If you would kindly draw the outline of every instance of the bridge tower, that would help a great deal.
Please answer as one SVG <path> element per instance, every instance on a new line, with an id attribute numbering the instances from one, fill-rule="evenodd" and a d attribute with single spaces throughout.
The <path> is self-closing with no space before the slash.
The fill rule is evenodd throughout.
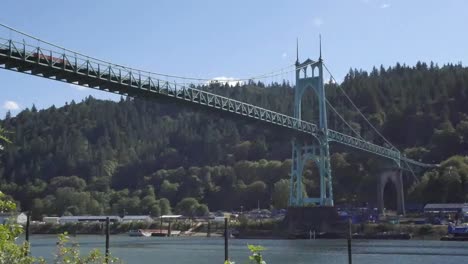
<path id="1" fill-rule="evenodd" d="M 300 64 L 298 56 L 295 64 L 296 68 L 296 79 L 294 109 L 294 117 L 301 120 L 301 106 L 302 98 L 306 89 L 313 89 L 316 94 L 318 99 L 319 119 L 319 131 L 316 137 L 309 140 L 294 138 L 292 141 L 292 163 L 290 187 L 289 207 L 303 207 L 312 204 L 316 204 L 322 206 L 334 206 L 333 200 L 332 181 L 329 150 L 327 118 L 326 99 L 323 79 L 323 63 L 320 50 L 320 56 L 318 62 L 308 59 Z M 320 197 L 306 198 L 304 195 L 302 180 L 304 166 L 309 159 L 315 162 L 318 168 L 320 181 Z"/>

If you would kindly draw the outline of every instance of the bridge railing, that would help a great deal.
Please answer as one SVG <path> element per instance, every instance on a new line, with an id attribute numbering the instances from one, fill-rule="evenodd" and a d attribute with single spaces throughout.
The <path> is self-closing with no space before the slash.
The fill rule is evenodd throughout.
<path id="1" fill-rule="evenodd" d="M 317 127 L 315 124 L 301 120 L 257 106 L 229 98 L 198 89 L 185 86 L 177 86 L 177 84 L 167 83 L 166 90 L 167 88 L 167 95 L 183 100 L 189 101 L 203 105 L 249 117 L 277 125 L 296 130 L 300 132 L 306 133 L 314 135 L 317 133 Z"/>
<path id="2" fill-rule="evenodd" d="M 1 54 L 26 62 L 37 64 L 61 71 L 78 74 L 119 85 L 124 85 L 130 88 L 140 89 L 155 92 L 187 101 L 200 104 L 260 120 L 314 135 L 317 131 L 317 126 L 312 123 L 301 120 L 257 106 L 222 96 L 199 89 L 180 84 L 159 79 L 157 75 L 147 72 L 124 67 L 119 65 L 105 62 L 75 53 L 71 54 L 64 51 L 51 50 L 21 42 L 5 39 L 0 39 L 0 54 Z M 71 83 L 79 83 L 79 80 Z M 103 85 L 107 87 L 113 88 L 108 85 Z"/>
<path id="3" fill-rule="evenodd" d="M 263 121 L 315 136 L 319 133 L 318 128 L 315 124 L 243 102 L 177 83 L 169 80 L 170 76 L 166 74 L 166 80 L 162 79 L 165 75 L 139 70 L 93 58 L 31 37 L 38 41 L 38 45 L 31 45 L 23 41 L 15 41 L 11 39 L 0 38 L 0 56 L 5 56 L 27 64 L 44 66 L 56 71 L 60 71 L 86 77 L 95 81 L 80 84 L 79 78 L 73 77 L 77 80 L 67 79 L 67 82 L 83 85 L 93 88 L 97 87 L 122 94 L 134 94 L 141 91 L 146 91 L 214 108 Z M 401 162 L 400 152 L 387 148 L 332 130 L 328 130 L 328 139 L 333 141 Z M 409 162 L 413 164 L 424 164 L 405 158 L 404 162 Z M 33 70 L 34 66 L 29 69 L 17 69 L 21 71 Z M 42 44 L 52 48 L 48 49 L 40 46 Z"/>
<path id="4" fill-rule="evenodd" d="M 30 43 L 27 46 L 40 48 L 44 51 L 51 52 L 56 55 L 66 55 L 64 56 L 76 58 L 80 62 L 88 62 L 91 66 L 104 65 L 110 66 L 115 69 L 117 68 L 128 74 L 130 72 L 134 73 L 138 72 L 145 76 L 150 76 L 154 79 L 157 79 L 171 83 L 177 82 L 179 83 L 183 80 L 189 80 L 193 81 L 193 79 L 179 76 L 174 76 L 167 74 L 157 73 L 135 68 L 120 64 L 113 63 L 108 61 L 92 57 L 77 51 L 71 50 L 28 34 L 3 24 L 0 24 L 0 37 L 4 36 L 3 40 L 10 40 L 16 44 Z"/>
<path id="5" fill-rule="evenodd" d="M 374 144 L 370 142 L 341 133 L 330 129 L 328 131 L 328 137 L 330 141 L 335 141 L 339 143 L 354 147 L 369 152 L 388 158 L 392 159 L 399 162 L 401 156 L 400 152 Z"/>

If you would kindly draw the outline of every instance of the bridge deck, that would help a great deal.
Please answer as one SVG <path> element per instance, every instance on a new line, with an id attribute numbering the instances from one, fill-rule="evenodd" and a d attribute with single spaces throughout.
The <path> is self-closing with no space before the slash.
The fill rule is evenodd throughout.
<path id="1" fill-rule="evenodd" d="M 8 40 L 0 40 L 0 67 L 11 70 L 88 87 L 131 96 L 174 100 L 180 103 L 184 102 L 190 105 L 199 105 L 213 110 L 231 113 L 244 118 L 254 119 L 291 130 L 296 133 L 304 133 L 315 137 L 318 133 L 322 133 L 315 124 L 253 105 L 198 89 L 167 82 L 149 73 L 105 62 L 81 55 L 73 54 L 66 51 L 60 52 L 48 50 L 42 48 Z M 426 166 L 428 165 L 399 156 L 401 152 L 387 148 L 329 129 L 327 135 L 329 141 L 342 144 L 391 159 L 398 163 L 402 162 L 418 166 Z"/>

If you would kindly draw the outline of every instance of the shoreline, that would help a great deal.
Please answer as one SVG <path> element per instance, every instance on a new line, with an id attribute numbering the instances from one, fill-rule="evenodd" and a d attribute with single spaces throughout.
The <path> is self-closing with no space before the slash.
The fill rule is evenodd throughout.
<path id="1" fill-rule="evenodd" d="M 369 239 L 376 240 L 439 240 L 447 235 L 447 226 L 420 225 L 411 225 L 403 224 L 397 225 L 381 224 L 352 225 L 353 240 Z M 130 230 L 141 229 L 149 229 L 170 230 L 177 233 L 182 237 L 208 237 L 208 230 L 211 237 L 222 237 L 224 230 L 222 226 L 214 225 L 209 226 L 205 225 L 200 225 L 196 227 L 191 224 L 183 222 L 173 222 L 170 227 L 168 223 L 161 224 L 157 222 L 148 223 L 139 222 L 141 223 L 111 223 L 109 232 L 113 235 L 122 235 L 127 234 Z M 254 224 L 245 224 L 231 223 L 230 230 L 234 239 L 266 239 L 270 240 L 283 239 L 310 239 L 314 237 L 313 233 L 309 232 L 301 232 L 294 234 L 290 234 L 277 222 L 267 226 Z M 81 222 L 79 223 L 53 224 L 49 223 L 32 223 L 30 227 L 30 234 L 54 235 L 61 234 L 65 232 L 72 236 L 79 235 L 105 235 L 104 223 L 87 223 Z M 346 235 L 342 232 L 332 232 L 323 233 L 316 232 L 315 239 L 346 239 Z"/>
<path id="2" fill-rule="evenodd" d="M 353 241 L 399 241 L 403 240 L 420 241 L 459 241 L 457 240 L 449 240 L 441 239 L 444 237 L 413 237 L 410 239 L 396 239 L 390 238 L 386 239 L 366 238 L 353 238 Z M 293 239 L 285 237 L 238 237 L 236 238 L 230 238 L 230 240 L 288 240 L 315 240 L 319 241 L 321 240 L 325 241 L 342 240 L 346 240 L 346 238 L 322 238 L 310 239 L 306 238 L 300 239 Z M 204 233 L 196 233 L 191 235 L 184 235 L 172 236 L 169 238 L 197 238 L 195 239 L 205 238 L 209 239 L 214 238 L 223 238 L 223 235 L 219 234 L 213 234 L 209 237 Z M 106 234 L 102 234 L 94 233 L 95 234 L 87 233 L 79 233 L 75 234 L 67 234 L 72 237 L 87 236 L 95 236 L 104 237 Z M 57 237 L 59 234 L 43 233 L 34 233 L 29 236 L 36 236 Z M 139 239 L 163 239 L 169 237 L 163 237 L 152 236 L 148 237 L 133 237 Z M 125 236 L 132 237 L 125 234 L 127 233 L 114 233 L 110 236 Z"/>

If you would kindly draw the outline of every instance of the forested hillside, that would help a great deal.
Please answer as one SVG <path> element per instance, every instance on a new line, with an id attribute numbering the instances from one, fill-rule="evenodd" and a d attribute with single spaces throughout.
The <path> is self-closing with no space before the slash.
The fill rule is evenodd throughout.
<path id="1" fill-rule="evenodd" d="M 232 120 L 219 115 L 175 105 L 122 97 L 120 102 L 103 101 L 88 98 L 80 103 L 72 102 L 60 108 L 52 107 L 39 111 L 33 106 L 12 117 L 8 114 L 0 123 L 8 131 L 11 141 L 0 154 L 0 189 L 19 202 L 22 210 L 32 210 L 34 216 L 72 214 L 147 214 L 157 215 L 172 211 L 201 215 L 210 210 L 234 210 L 256 208 L 258 203 L 264 208 L 287 206 L 291 148 L 290 137 L 283 131 L 245 121 Z M 464 202 L 468 197 L 468 121 L 468 69 L 460 65 L 437 66 L 420 63 L 413 67 L 399 65 L 389 68 L 374 69 L 370 72 L 351 70 L 341 86 L 376 128 L 397 147 L 413 158 L 431 163 L 443 162 L 440 168 L 426 173 L 419 184 L 413 184 L 409 175 L 407 180 L 409 200 L 419 202 Z M 375 203 L 375 174 L 371 157 L 362 153 L 332 153 L 335 198 L 337 203 Z M 293 90 L 287 83 L 267 85 L 252 82 L 236 87 L 217 85 L 201 88 L 291 115 L 293 102 Z M 336 85 L 329 83 L 327 87 L 328 99 L 350 124 L 365 138 L 384 144 L 347 101 Z M 303 119 L 314 121 L 317 115 L 314 94 L 310 90 L 303 102 Z M 309 164 L 305 174 L 305 185 L 310 195 L 317 191 L 317 178 L 313 164 Z M 334 113 L 329 113 L 330 128 L 351 133 Z"/>

